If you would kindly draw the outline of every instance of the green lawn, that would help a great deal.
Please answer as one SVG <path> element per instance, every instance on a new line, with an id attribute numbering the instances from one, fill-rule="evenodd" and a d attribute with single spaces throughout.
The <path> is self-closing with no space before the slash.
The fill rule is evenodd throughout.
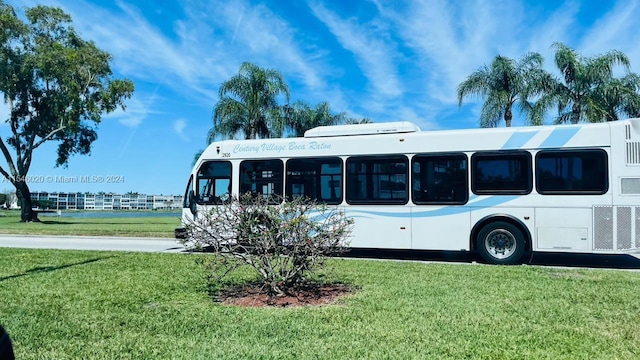
<path id="1" fill-rule="evenodd" d="M 175 228 L 180 225 L 179 215 L 172 217 L 121 217 L 99 218 L 82 218 L 47 216 L 39 216 L 41 222 L 29 223 L 21 223 L 19 211 L 0 211 L 0 233 L 11 234 L 56 235 L 122 236 L 145 237 L 173 237 Z"/>
<path id="2" fill-rule="evenodd" d="M 14 340 L 16 354 L 19 359 L 314 359 L 443 358 L 462 359 L 634 359 L 640 357 L 640 273 L 614 270 L 562 269 L 528 266 L 499 266 L 335 259 L 335 269 L 324 275 L 327 280 L 347 282 L 360 290 L 334 305 L 309 308 L 242 308 L 220 305 L 209 298 L 202 271 L 195 263 L 195 258 L 203 255 L 0 249 L 0 319 Z"/>

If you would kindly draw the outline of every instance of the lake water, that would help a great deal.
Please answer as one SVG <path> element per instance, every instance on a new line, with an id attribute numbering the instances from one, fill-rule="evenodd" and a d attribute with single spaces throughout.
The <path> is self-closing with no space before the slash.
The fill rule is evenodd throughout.
<path id="1" fill-rule="evenodd" d="M 45 212 L 37 214 L 40 217 L 57 217 L 90 218 L 117 218 L 156 217 L 166 217 L 181 218 L 181 211 L 65 211 L 61 211 L 60 215 L 55 212 Z"/>

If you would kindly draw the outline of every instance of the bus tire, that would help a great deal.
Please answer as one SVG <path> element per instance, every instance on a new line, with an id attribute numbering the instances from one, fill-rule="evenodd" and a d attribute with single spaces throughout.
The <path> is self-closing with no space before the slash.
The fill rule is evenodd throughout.
<path id="1" fill-rule="evenodd" d="M 516 226 L 508 222 L 501 221 L 497 221 L 485 225 L 478 233 L 476 240 L 476 248 L 480 256 L 485 262 L 493 264 L 501 264 L 505 265 L 518 264 L 522 258 L 525 252 L 525 238 L 521 230 Z"/>

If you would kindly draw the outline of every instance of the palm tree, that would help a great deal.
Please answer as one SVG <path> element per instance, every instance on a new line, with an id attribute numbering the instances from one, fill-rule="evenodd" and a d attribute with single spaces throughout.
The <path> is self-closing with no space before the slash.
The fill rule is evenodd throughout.
<path id="1" fill-rule="evenodd" d="M 374 122 L 371 119 L 367 118 L 355 119 L 357 118 L 348 118 L 345 120 L 345 124 L 369 124 Z"/>
<path id="2" fill-rule="evenodd" d="M 597 109 L 602 111 L 587 118 L 597 121 L 613 121 L 618 120 L 620 116 L 629 117 L 638 117 L 640 114 L 640 94 L 637 93 L 640 88 L 640 76 L 634 73 L 630 73 L 621 78 L 612 78 L 595 87 L 594 96 L 598 105 Z"/>
<path id="3" fill-rule="evenodd" d="M 287 128 L 291 131 L 293 136 L 300 137 L 304 136 L 304 132 L 315 127 L 334 125 L 344 122 L 346 116 L 345 112 L 335 113 L 332 112 L 328 103 L 326 102 L 320 102 L 314 109 L 308 104 L 303 101 L 297 101 L 286 109 Z"/>
<path id="4" fill-rule="evenodd" d="M 561 79 L 555 79 L 546 87 L 544 95 L 540 97 L 536 107 L 545 110 L 557 106 L 558 114 L 555 123 L 577 123 L 581 121 L 598 122 L 609 120 L 616 120 L 625 103 L 632 104 L 635 96 L 629 92 L 636 93 L 638 82 L 632 77 L 627 77 L 620 79 L 613 78 L 613 67 L 620 64 L 628 74 L 631 65 L 628 57 L 619 51 L 613 50 L 601 55 L 589 58 L 579 55 L 576 51 L 561 43 L 554 43 L 555 53 L 555 64 L 562 75 Z"/>
<path id="5" fill-rule="evenodd" d="M 459 106 L 462 105 L 463 98 L 472 94 L 486 97 L 480 117 L 480 127 L 497 127 L 503 118 L 507 127 L 511 127 L 513 115 L 513 107 L 517 106 L 519 110 L 527 114 L 530 122 L 535 123 L 542 122 L 539 113 L 533 111 L 529 98 L 542 92 L 541 86 L 547 83 L 550 75 L 542 69 L 543 59 L 539 53 L 532 52 L 526 54 L 516 62 L 512 59 L 502 56 L 496 56 L 490 66 L 484 66 L 474 72 L 458 86 L 457 92 Z"/>
<path id="6" fill-rule="evenodd" d="M 223 83 L 219 90 L 220 101 L 214 106 L 213 127 L 209 133 L 208 140 L 210 144 L 216 136 L 231 138 L 235 137 L 238 133 L 243 133 L 246 139 L 277 137 L 281 136 L 284 128 L 281 107 L 278 103 L 278 96 L 284 95 L 287 102 L 289 101 L 289 89 L 280 73 L 272 69 L 264 69 L 245 61 L 240 67 L 238 74 Z"/>
<path id="7" fill-rule="evenodd" d="M 634 73 L 626 75 L 621 81 L 624 87 L 630 90 L 626 95 L 623 100 L 621 106 L 621 112 L 627 116 L 632 118 L 636 118 L 640 117 L 640 76 Z"/>

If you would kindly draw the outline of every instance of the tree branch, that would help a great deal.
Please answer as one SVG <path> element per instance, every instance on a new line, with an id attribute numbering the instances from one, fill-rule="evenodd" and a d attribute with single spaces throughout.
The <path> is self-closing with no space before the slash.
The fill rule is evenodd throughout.
<path id="1" fill-rule="evenodd" d="M 8 165 L 10 171 L 13 176 L 14 180 L 12 180 L 11 175 L 8 173 L 0 166 L 0 171 L 6 179 L 12 182 L 12 184 L 13 184 L 18 175 L 15 167 L 13 163 L 13 160 L 6 145 L 1 137 L 0 138 L 0 148 L 3 154 Z"/>
<path id="2" fill-rule="evenodd" d="M 41 145 L 45 142 L 49 140 L 57 133 L 64 130 L 67 127 L 61 124 L 60 127 L 59 127 L 40 139 L 40 140 L 30 147 L 29 152 L 30 152 L 35 149 Z"/>

